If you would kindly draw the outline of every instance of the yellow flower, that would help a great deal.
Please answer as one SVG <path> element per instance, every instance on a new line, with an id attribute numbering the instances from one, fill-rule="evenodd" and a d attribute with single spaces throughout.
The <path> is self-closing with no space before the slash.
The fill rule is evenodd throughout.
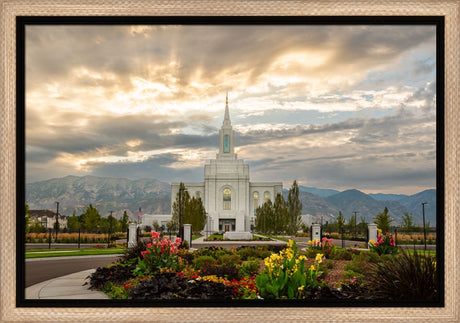
<path id="1" fill-rule="evenodd" d="M 323 261 L 322 260 L 323 254 L 319 253 L 316 255 L 316 259 L 315 260 L 319 262 Z"/>
<path id="2" fill-rule="evenodd" d="M 375 245 L 375 240 L 369 240 L 369 243 L 373 245 Z"/>
<path id="3" fill-rule="evenodd" d="M 301 292 L 303 291 L 305 286 L 303 285 L 299 287 L 298 286 L 298 291 Z"/>
<path id="4" fill-rule="evenodd" d="M 294 242 L 293 240 L 289 240 L 287 246 L 290 248 L 293 246 Z"/>
<path id="5" fill-rule="evenodd" d="M 377 229 L 378 233 L 381 234 L 382 232 L 382 230 L 378 228 Z"/>
<path id="6" fill-rule="evenodd" d="M 311 239 L 310 241 L 309 239 L 308 244 L 311 245 L 312 243 Z"/>

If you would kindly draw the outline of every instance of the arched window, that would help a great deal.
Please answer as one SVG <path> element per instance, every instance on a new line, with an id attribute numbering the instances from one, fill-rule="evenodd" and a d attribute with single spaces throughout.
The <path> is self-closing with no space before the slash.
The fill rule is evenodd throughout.
<path id="1" fill-rule="evenodd" d="M 265 202 L 269 202 L 267 201 L 270 200 L 270 193 L 267 191 L 265 191 L 264 196 Z"/>
<path id="2" fill-rule="evenodd" d="M 227 135 L 225 135 L 224 150 L 225 153 L 228 153 L 229 151 L 229 136 Z"/>
<path id="3" fill-rule="evenodd" d="M 256 215 L 256 211 L 259 205 L 259 194 L 257 191 L 253 193 L 254 215 Z"/>
<path id="4" fill-rule="evenodd" d="M 227 188 L 223 190 L 223 209 L 226 210 L 231 210 L 231 190 L 228 188 Z"/>

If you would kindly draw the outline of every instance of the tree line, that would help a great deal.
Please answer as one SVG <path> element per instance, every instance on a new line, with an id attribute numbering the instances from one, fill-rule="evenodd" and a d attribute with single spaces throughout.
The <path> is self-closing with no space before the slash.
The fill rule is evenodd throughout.
<path id="1" fill-rule="evenodd" d="M 67 227 L 65 230 L 69 232 L 78 232 L 80 229 L 82 232 L 93 233 L 116 232 L 126 232 L 129 224 L 129 216 L 125 210 L 122 217 L 118 220 L 110 214 L 108 217 L 102 217 L 97 209 L 91 204 L 89 204 L 81 215 L 77 216 L 74 211 L 73 215 L 67 218 Z M 46 230 L 42 223 L 38 222 L 32 223 L 29 211 L 28 205 L 26 205 L 26 232 L 45 232 Z M 53 224 L 53 230 L 56 230 L 55 224 Z"/>
<path id="2" fill-rule="evenodd" d="M 273 204 L 269 198 L 260 206 L 256 210 L 255 226 L 257 231 L 270 234 L 277 234 L 284 233 L 292 235 L 298 231 L 301 225 L 301 217 L 302 203 L 299 198 L 299 191 L 297 183 L 295 179 L 288 193 L 287 200 L 280 193 L 276 195 L 275 200 Z"/>
<path id="3" fill-rule="evenodd" d="M 329 232 L 336 232 L 340 233 L 345 232 L 351 233 L 356 232 L 361 234 L 365 233 L 369 224 L 364 217 L 360 217 L 360 222 L 357 221 L 357 216 L 352 215 L 347 221 L 341 211 L 339 211 L 339 215 L 335 221 L 331 223 L 326 222 L 326 223 L 323 227 L 324 231 Z M 390 214 L 388 209 L 386 206 L 383 211 L 375 216 L 373 221 L 382 232 L 389 232 L 393 228 L 392 223 L 394 219 Z M 423 226 L 415 225 L 412 215 L 407 212 L 405 212 L 402 218 L 402 224 L 398 227 L 398 231 L 402 233 L 419 232 L 423 232 Z M 430 221 L 425 223 L 426 230 L 430 232 Z M 303 231 L 307 231 L 305 227 Z"/>

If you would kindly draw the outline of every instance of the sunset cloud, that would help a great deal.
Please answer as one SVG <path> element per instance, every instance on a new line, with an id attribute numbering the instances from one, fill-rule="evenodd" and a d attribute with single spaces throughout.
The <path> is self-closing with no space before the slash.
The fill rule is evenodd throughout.
<path id="1" fill-rule="evenodd" d="M 38 25 L 26 27 L 26 182 L 70 175 L 94 175 L 135 178 L 149 177 L 168 182 L 202 180 L 204 163 L 215 157 L 218 147 L 218 131 L 222 123 L 226 96 L 228 91 L 231 119 L 235 130 L 239 156 L 251 165 L 251 179 L 282 181 L 287 184 L 296 178 L 303 185 L 337 189 L 354 188 L 371 191 L 410 193 L 435 186 L 436 136 L 436 69 L 435 27 L 431 26 L 374 26 L 293 25 L 275 26 L 245 25 L 91 26 L 79 25 L 67 26 Z"/>

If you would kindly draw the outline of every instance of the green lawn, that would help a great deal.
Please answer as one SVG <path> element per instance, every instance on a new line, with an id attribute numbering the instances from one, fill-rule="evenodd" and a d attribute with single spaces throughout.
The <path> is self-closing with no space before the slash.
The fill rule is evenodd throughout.
<path id="1" fill-rule="evenodd" d="M 416 250 L 419 255 L 423 255 L 426 254 L 430 256 L 436 256 L 436 250 Z M 403 249 L 407 252 L 412 255 L 414 252 L 414 250 L 412 249 Z"/>
<path id="2" fill-rule="evenodd" d="M 34 258 L 53 257 L 74 256 L 95 255 L 118 254 L 122 254 L 124 251 L 124 249 L 114 248 L 105 249 L 87 248 L 83 248 L 81 249 L 30 249 L 26 250 L 26 258 Z"/>

